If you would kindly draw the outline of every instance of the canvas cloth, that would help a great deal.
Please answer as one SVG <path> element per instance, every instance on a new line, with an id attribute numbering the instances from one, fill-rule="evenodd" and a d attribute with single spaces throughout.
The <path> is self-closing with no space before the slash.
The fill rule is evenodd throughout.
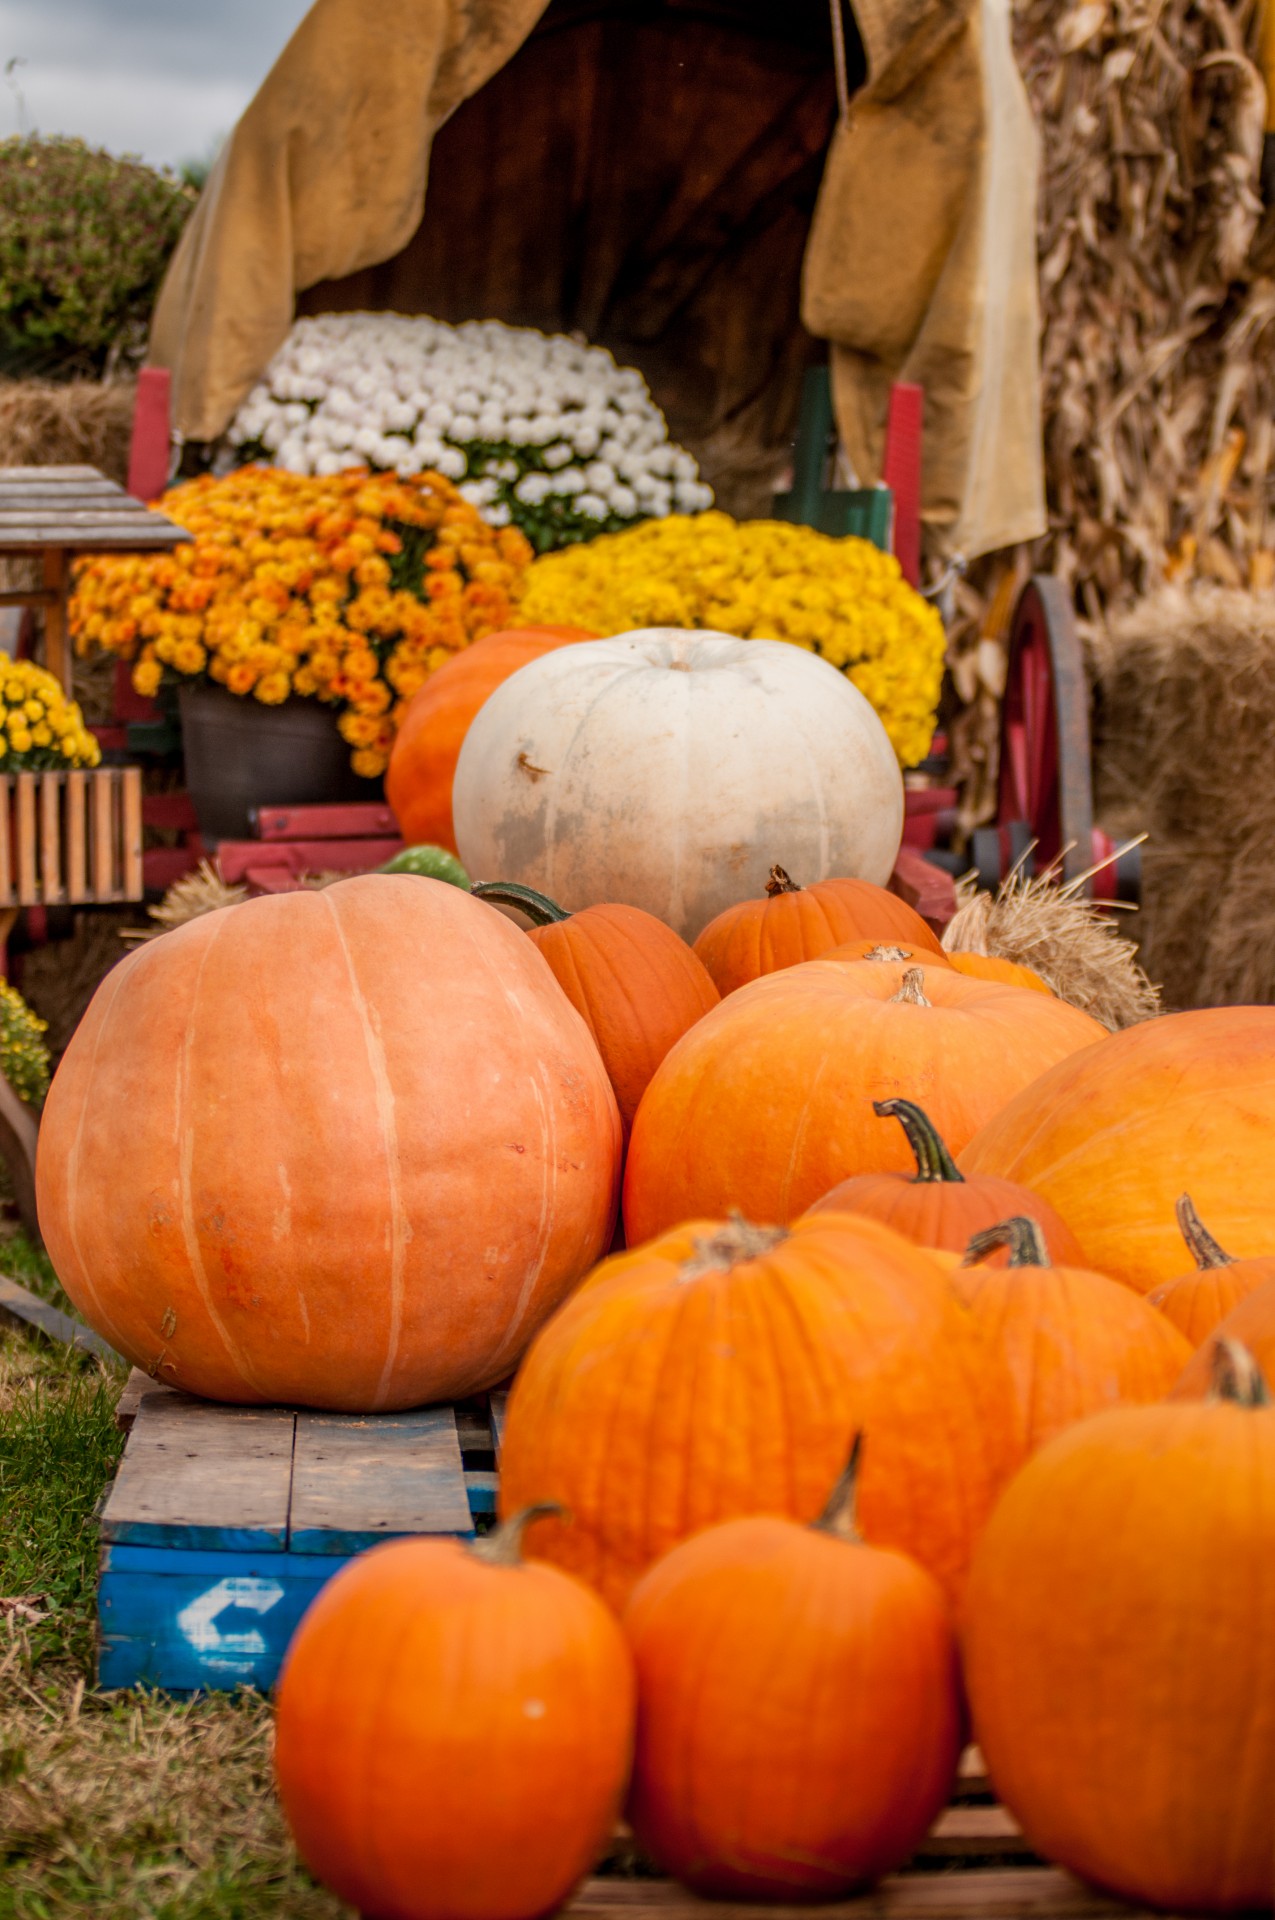
<path id="1" fill-rule="evenodd" d="M 1043 532 L 1035 252 L 1035 133 L 1011 52 L 1005 0 L 854 0 L 867 62 L 867 84 L 849 101 L 833 140 L 806 257 L 803 313 L 810 330 L 833 342 L 834 393 L 841 432 L 861 480 L 877 478 L 889 384 L 903 377 L 926 387 L 924 516 L 939 544 L 971 555 Z M 365 0 L 316 0 L 233 132 L 177 248 L 157 304 L 149 358 L 174 372 L 174 425 L 187 440 L 216 440 L 288 333 L 298 293 L 400 256 L 421 225 L 433 135 L 519 50 L 544 10 L 546 0 L 379 0 L 372 32 Z"/>
<path id="2" fill-rule="evenodd" d="M 855 14 L 867 55 L 868 83 L 844 105 L 828 159 L 805 262 L 802 315 L 810 331 L 832 342 L 833 392 L 839 430 L 860 484 L 878 481 L 889 387 L 897 380 L 916 382 L 926 390 L 922 515 L 934 546 L 969 557 L 1039 536 L 1046 528 L 1041 434 L 1036 236 L 1037 134 L 1012 51 L 1008 0 L 855 0 Z"/>

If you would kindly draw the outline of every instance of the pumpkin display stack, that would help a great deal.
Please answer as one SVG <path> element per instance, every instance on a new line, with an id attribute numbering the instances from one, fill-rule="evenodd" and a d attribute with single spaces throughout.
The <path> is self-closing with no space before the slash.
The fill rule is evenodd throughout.
<path id="1" fill-rule="evenodd" d="M 376 1411 L 453 1398 L 500 1381 L 513 1368 L 534 1331 L 610 1243 L 622 1137 L 614 1096 L 594 1042 L 534 945 L 501 915 L 457 886 L 414 876 L 367 875 L 324 888 L 250 900 L 194 920 L 135 951 L 106 977 L 66 1052 L 43 1113 L 37 1171 L 40 1223 L 60 1281 L 90 1323 L 132 1362 L 179 1389 L 225 1401 Z"/>

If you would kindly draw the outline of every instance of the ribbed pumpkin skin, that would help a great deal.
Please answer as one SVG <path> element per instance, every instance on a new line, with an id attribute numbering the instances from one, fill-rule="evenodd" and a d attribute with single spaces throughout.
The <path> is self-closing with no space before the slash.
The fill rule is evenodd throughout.
<path id="1" fill-rule="evenodd" d="M 771 1518 L 748 1518 L 710 1529 L 676 1547 L 643 1577 L 622 1617 L 637 1667 L 640 1707 L 629 1817 L 639 1839 L 661 1865 L 701 1893 L 759 1899 L 827 1898 L 886 1873 L 912 1852 L 948 1798 L 961 1749 L 962 1719 L 955 1640 L 943 1594 L 933 1579 L 907 1557 Z"/>
<path id="2" fill-rule="evenodd" d="M 1018 1265 L 996 1267 L 980 1264 L 956 1269 L 951 1281 L 1008 1363 L 1015 1387 L 1021 1459 L 1028 1457 L 1074 1422 L 1119 1403 L 1146 1404 L 1165 1398 L 1191 1354 L 1186 1339 L 1129 1288 L 1081 1267 Z"/>
<path id="3" fill-rule="evenodd" d="M 811 1213 L 829 1210 L 861 1214 L 891 1228 L 918 1246 L 963 1254 L 973 1234 L 1017 1214 L 1025 1214 L 1041 1225 L 1051 1257 L 1060 1264 L 1081 1265 L 1084 1257 L 1077 1240 L 1053 1208 L 1025 1188 L 994 1178 L 970 1178 L 961 1182 L 923 1181 L 902 1173 L 882 1172 L 858 1175 L 840 1183 L 812 1205 Z M 1008 1254 L 1002 1249 L 987 1264 L 1004 1266 Z"/>
<path id="4" fill-rule="evenodd" d="M 950 965 L 968 977 L 998 982 L 1052 995 L 1053 991 L 1039 974 L 1030 967 L 1010 961 L 1002 957 L 957 950 L 945 953 Z"/>
<path id="5" fill-rule="evenodd" d="M 457 760 L 471 722 L 490 694 L 524 664 L 562 646 L 596 637 L 589 631 L 571 628 L 524 628 L 490 633 L 439 666 L 409 702 L 395 739 L 386 776 L 386 796 L 408 845 L 433 844 L 457 853 L 452 813 L 452 788 Z"/>
<path id="6" fill-rule="evenodd" d="M 1008 1373 L 929 1256 L 869 1221 L 827 1214 L 800 1221 L 774 1250 L 725 1270 L 710 1267 L 687 1278 L 698 1245 L 720 1233 L 720 1223 L 696 1221 L 605 1264 L 532 1343 L 511 1392 L 502 1458 L 500 1508 L 507 1515 L 536 1500 L 559 1501 L 573 1521 L 538 1520 L 528 1534 L 530 1550 L 584 1579 L 618 1609 L 645 1568 L 678 1541 L 715 1522 L 760 1511 L 813 1520 L 840 1471 L 852 1432 L 866 1432 L 859 1515 L 867 1538 L 914 1553 L 953 1595 L 960 1590 L 973 1541 L 1007 1475 L 1013 1442 Z"/>
<path id="7" fill-rule="evenodd" d="M 217 1400 L 376 1410 L 452 1398 L 503 1378 L 539 1325 L 609 1244 L 620 1148 L 619 1114 L 596 1047 L 534 947 L 510 922 L 453 885 L 413 876 L 361 876 L 320 891 L 261 898 L 197 919 L 138 950 L 107 975 L 64 1056 L 44 1112 L 36 1174 L 42 1231 L 61 1281 L 84 1316 L 127 1358 L 176 1387 Z"/>
<path id="8" fill-rule="evenodd" d="M 880 944 L 904 944 L 938 956 L 941 950 L 937 936 L 912 908 L 888 890 L 857 879 L 831 878 L 796 890 L 779 892 L 727 908 L 706 926 L 695 941 L 695 949 L 724 998 L 756 978 L 817 958 L 846 942 L 868 939 Z"/>
<path id="9" fill-rule="evenodd" d="M 997 1791 L 1042 1855 L 1131 1899 L 1176 1911 L 1267 1908 L 1271 1899 L 1272 1783 L 1275 1779 L 1275 1612 L 1275 1411 L 1212 1403 L 1116 1409 L 1093 1417 L 1062 1435 L 1032 1459 L 1009 1487 L 977 1550 L 963 1617 L 964 1669 L 975 1729 Z"/>
<path id="10" fill-rule="evenodd" d="M 588 1026 L 609 1074 L 627 1138 L 639 1101 L 652 1076 L 676 1041 L 720 1001 L 718 991 L 696 954 L 672 929 L 642 910 L 621 903 L 588 907 L 561 921 L 528 930 L 562 988 Z"/>
<path id="11" fill-rule="evenodd" d="M 913 1159 L 900 1129 L 882 1126 L 871 1102 L 901 1096 L 922 1105 L 953 1153 L 1051 1062 L 1107 1036 L 1086 1014 L 1050 997 L 963 978 L 944 963 L 921 969 L 926 1007 L 891 1000 L 909 970 L 908 963 L 816 961 L 757 981 L 726 998 L 670 1051 L 642 1100 L 632 1131 L 624 1194 L 625 1231 L 633 1244 L 687 1218 L 723 1215 L 734 1207 L 765 1220 L 792 1221 L 843 1179 L 875 1170 L 910 1171 Z"/>
<path id="12" fill-rule="evenodd" d="M 1182 1274 L 1183 1252 L 1173 1208 L 1185 1187 L 1211 1230 L 1235 1258 L 1264 1256 L 1275 1243 L 1275 1182 L 1270 1177 L 1270 1143 L 1275 1134 L 1275 1008 L 1233 1007 L 1161 1016 L 1108 1037 L 1101 1045 L 1052 1067 L 991 1119 L 957 1156 L 962 1172 L 995 1174 L 1024 1184 L 1051 1202 L 1081 1241 L 1089 1265 L 1145 1292 Z"/>
<path id="13" fill-rule="evenodd" d="M 1252 1354 L 1268 1381 L 1275 1379 L 1275 1279 L 1270 1279 L 1244 1295 L 1217 1325 L 1210 1330 L 1187 1362 L 1170 1395 L 1174 1399 L 1202 1399 L 1210 1389 L 1215 1344 L 1219 1338 L 1229 1338 L 1239 1342 Z"/>
<path id="14" fill-rule="evenodd" d="M 631 1756 L 634 1686 L 630 1656 L 615 1622 L 592 1594 L 554 1569 L 533 1564 L 502 1568 L 485 1565 L 458 1543 L 413 1540 L 382 1545 L 343 1568 L 308 1609 L 289 1648 L 279 1686 L 275 1761 L 280 1797 L 302 1856 L 314 1873 L 357 1910 L 384 1920 L 534 1920 L 564 1902 L 606 1846 L 624 1793 Z"/>
<path id="15" fill-rule="evenodd" d="M 1188 1274 L 1153 1290 L 1148 1299 L 1184 1336 L 1192 1348 L 1199 1348 L 1242 1301 L 1275 1277 L 1275 1256 L 1262 1259 L 1242 1260 Z"/>

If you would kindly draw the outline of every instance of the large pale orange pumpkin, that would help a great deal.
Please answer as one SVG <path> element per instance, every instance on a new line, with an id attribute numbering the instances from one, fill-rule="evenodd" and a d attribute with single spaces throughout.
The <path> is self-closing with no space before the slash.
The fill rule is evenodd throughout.
<path id="1" fill-rule="evenodd" d="M 961 1746 L 962 1704 L 954 1634 L 942 1591 L 920 1566 L 902 1554 L 865 1544 L 854 1526 L 850 1488 L 843 1481 L 821 1520 L 808 1529 L 779 1518 L 744 1518 L 708 1529 L 677 1546 L 641 1579 L 622 1617 L 637 1669 L 640 1706 L 629 1816 L 638 1838 L 659 1864 L 702 1893 L 752 1899 L 828 1898 L 876 1878 L 907 1859 L 949 1797 Z"/>
<path id="2" fill-rule="evenodd" d="M 587 1589 L 551 1567 L 518 1561 L 517 1524 L 480 1542 L 410 1540 L 383 1545 L 344 1566 L 307 1611 L 286 1655 L 278 1693 L 275 1765 L 282 1804 L 303 1858 L 312 1871 L 355 1909 L 383 1920 L 535 1920 L 561 1906 L 607 1844 L 625 1790 L 632 1747 L 634 1685 L 630 1655 L 614 1618 Z"/>
<path id="3" fill-rule="evenodd" d="M 866 939 L 885 944 L 906 944 L 940 957 L 940 942 L 924 920 L 898 896 L 860 879 L 831 878 L 802 887 L 780 866 L 774 866 L 763 898 L 746 900 L 724 910 L 702 930 L 694 947 L 724 997 L 761 976 L 816 958 L 845 943 Z"/>
<path id="4" fill-rule="evenodd" d="M 1275 1742 L 1275 1413 L 1242 1353 L 1220 1374 L 1212 1401 L 1112 1409 L 1077 1424 L 1035 1455 L 1008 1489 L 977 1549 L 963 1616 L 964 1668 L 977 1738 L 998 1794 L 1043 1856 L 1130 1899 L 1176 1912 L 1270 1908 Z"/>
<path id="5" fill-rule="evenodd" d="M 841 1180 L 870 1171 L 911 1169 L 912 1157 L 902 1133 L 880 1125 L 872 1102 L 903 1097 L 923 1107 L 954 1152 L 1048 1064 L 1106 1035 L 1093 1019 L 1063 1002 L 1024 990 L 966 979 L 942 961 L 923 968 L 892 962 L 818 960 L 771 975 L 734 992 L 683 1037 L 658 1069 L 639 1107 L 631 1138 L 623 1209 L 631 1244 L 687 1218 L 722 1215 L 735 1206 L 755 1217 L 791 1221 Z"/>
<path id="6" fill-rule="evenodd" d="M 693 950 L 667 925 L 641 909 L 623 904 L 601 904 L 569 914 L 533 889 L 496 882 L 476 884 L 474 894 L 495 904 L 515 907 L 534 922 L 528 931 L 562 988 L 588 1026 L 610 1076 L 627 1137 L 641 1095 L 672 1045 L 720 1000 L 717 989 Z"/>
<path id="7" fill-rule="evenodd" d="M 1201 1398 L 1209 1391 L 1217 1363 L 1218 1347 L 1225 1342 L 1237 1342 L 1250 1352 L 1267 1379 L 1275 1378 L 1275 1278 L 1271 1278 L 1245 1294 L 1206 1335 L 1186 1364 L 1172 1391 L 1172 1398 Z"/>
<path id="8" fill-rule="evenodd" d="M 957 1156 L 962 1172 L 994 1174 L 1023 1183 L 1050 1201 L 1079 1238 L 1090 1266 L 1146 1291 L 1181 1274 L 1183 1253 L 1174 1215 L 1175 1200 L 1186 1188 L 1212 1231 L 1237 1259 L 1264 1256 L 1275 1244 L 1275 1183 L 1270 1176 L 1270 1144 L 1275 1135 L 1275 1008 L 1233 1007 L 1167 1015 L 1133 1026 L 1052 1067 L 993 1117 Z"/>
<path id="9" fill-rule="evenodd" d="M 1191 1353 L 1183 1335 L 1129 1288 L 1082 1267 L 1052 1264 L 1040 1226 L 1026 1216 L 1017 1216 L 973 1235 L 965 1262 L 952 1278 L 956 1287 L 1009 1365 L 1015 1388 L 1023 1460 L 1080 1418 L 1120 1402 L 1149 1403 L 1165 1397 Z M 994 1268 L 981 1264 L 987 1255 L 1001 1249 L 1009 1249 L 1009 1267 Z"/>
<path id="10" fill-rule="evenodd" d="M 440 665 L 408 703 L 395 739 L 386 776 L 386 796 L 408 845 L 433 844 L 457 853 L 452 813 L 452 790 L 457 760 L 473 719 L 492 692 L 521 667 L 557 648 L 597 637 L 586 630 L 565 627 L 508 629 L 486 635 Z"/>
<path id="11" fill-rule="evenodd" d="M 919 1245 L 964 1254 L 973 1234 L 1015 1215 L 1025 1215 L 1040 1225 L 1050 1257 L 1066 1266 L 1084 1265 L 1080 1245 L 1053 1208 L 1025 1188 L 989 1176 L 965 1178 L 958 1170 L 942 1138 L 921 1108 L 912 1102 L 898 1099 L 873 1102 L 876 1115 L 899 1121 L 916 1164 L 911 1174 L 888 1171 L 858 1175 L 841 1182 L 814 1204 L 812 1211 L 832 1210 L 866 1214 Z M 994 1264 L 1009 1264 L 1008 1248 L 989 1255 Z"/>
<path id="12" fill-rule="evenodd" d="M 1188 1249 L 1196 1260 L 1196 1270 L 1153 1290 L 1148 1299 L 1180 1329 L 1193 1347 L 1198 1347 L 1244 1297 L 1275 1277 L 1275 1255 L 1237 1261 L 1225 1252 L 1202 1222 L 1188 1194 L 1182 1194 L 1176 1204 L 1176 1217 Z"/>
<path id="13" fill-rule="evenodd" d="M 522 1363 L 510 1397 L 502 1460 L 500 1507 L 510 1513 L 532 1500 L 556 1500 L 572 1521 L 539 1520 L 531 1533 L 537 1553 L 583 1578 L 618 1608 L 643 1570 L 678 1541 L 717 1521 L 762 1512 L 815 1519 L 856 1429 L 867 1436 L 859 1500 L 866 1537 L 913 1553 L 955 1597 L 963 1580 L 972 1545 L 1008 1473 L 1013 1448 L 1011 1390 L 1006 1367 L 929 1256 L 872 1221 L 828 1213 L 801 1220 L 790 1231 L 695 1221 L 606 1263 L 540 1334 Z"/>
<path id="14" fill-rule="evenodd" d="M 36 1175 L 42 1231 L 61 1281 L 84 1316 L 127 1358 L 170 1384 L 214 1399 L 372 1410 L 452 1398 L 502 1379 L 539 1325 L 609 1244 L 620 1148 L 620 1117 L 594 1042 L 533 945 L 505 918 L 450 884 L 412 876 L 361 876 L 320 891 L 261 898 L 199 918 L 139 949 L 107 975 L 65 1054 L 44 1110 Z"/>

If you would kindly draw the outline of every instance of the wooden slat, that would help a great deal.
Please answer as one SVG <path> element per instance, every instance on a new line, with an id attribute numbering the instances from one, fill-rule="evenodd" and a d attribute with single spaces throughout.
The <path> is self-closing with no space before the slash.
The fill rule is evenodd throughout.
<path id="1" fill-rule="evenodd" d="M 0 1319 L 50 1341 L 92 1352 L 103 1358 L 115 1360 L 119 1357 L 108 1343 L 92 1330 L 4 1275 L 0 1275 Z"/>
<path id="2" fill-rule="evenodd" d="M 996 1857 L 1035 1860 L 1035 1852 L 1011 1814 L 1000 1805 L 951 1806 L 942 1813 L 917 1851 L 918 1857 L 928 1860 Z"/>
<path id="3" fill-rule="evenodd" d="M 0 778 L 0 910 L 16 904 L 11 863 L 11 826 L 14 815 L 13 778 L 3 774 Z"/>
<path id="4" fill-rule="evenodd" d="M 502 1449 L 508 1397 L 507 1391 L 500 1390 L 491 1392 L 490 1400 L 491 1421 L 495 1455 L 499 1466 Z"/>
<path id="5" fill-rule="evenodd" d="M 150 528 L 132 523 L 116 522 L 89 529 L 47 528 L 28 524 L 0 529 L 0 553 L 16 556 L 41 554 L 49 551 L 72 552 L 116 551 L 133 552 L 163 551 L 191 541 L 192 535 L 162 523 Z"/>
<path id="6" fill-rule="evenodd" d="M 39 608 L 57 605 L 59 595 L 40 586 L 40 588 L 6 590 L 0 593 L 0 608 Z"/>
<path id="7" fill-rule="evenodd" d="M 1151 1916 L 1112 1897 L 1092 1891 L 1059 1868 L 1036 1868 L 974 1872 L 894 1875 L 853 1899 L 819 1906 L 771 1904 L 764 1906 L 728 1900 L 702 1900 L 669 1880 L 598 1878 L 587 1881 L 564 1912 L 574 1920 L 809 1920 L 813 1910 L 821 1920 L 953 1920 L 1116 1920 L 1151 1920 Z"/>
<path id="8" fill-rule="evenodd" d="M 86 770 L 75 770 L 66 775 L 65 801 L 66 813 L 65 857 L 65 877 L 68 902 L 74 904 L 89 899 L 87 864 L 87 827 L 88 793 L 91 776 Z"/>
<path id="9" fill-rule="evenodd" d="M 93 532 L 100 526 L 149 529 L 156 524 L 161 527 L 173 524 L 139 503 L 130 502 L 127 496 L 121 496 L 116 502 L 100 502 L 69 500 L 62 506 L 26 505 L 15 507 L 0 507 L 0 538 L 14 528 L 65 529 L 75 536 L 85 532 Z"/>
<path id="10" fill-rule="evenodd" d="M 61 481 L 42 480 L 21 484 L 10 481 L 0 482 L 0 505 L 23 505 L 29 502 L 60 504 L 70 499 L 84 499 L 93 504 L 126 500 L 130 497 L 122 487 L 106 478 L 95 480 Z"/>
<path id="11" fill-rule="evenodd" d="M 369 839 L 284 841 L 269 842 L 225 840 L 218 845 L 218 863 L 226 882 L 231 883 L 243 879 L 250 870 L 262 871 L 278 868 L 296 875 L 325 871 L 366 872 L 382 864 L 403 848 L 402 838 Z"/>
<path id="12" fill-rule="evenodd" d="M 140 767 L 128 767 L 122 770 L 122 897 L 126 900 L 137 900 L 143 897 L 142 775 Z"/>
<path id="13" fill-rule="evenodd" d="M 392 1415 L 360 1416 L 301 1412 L 297 1417 L 288 1548 L 293 1552 L 350 1554 L 398 1534 L 469 1534 L 472 1524 L 453 1409 L 444 1407 Z"/>
<path id="14" fill-rule="evenodd" d="M 65 694 L 70 695 L 72 691 L 72 657 L 68 625 L 67 595 L 69 584 L 69 566 L 66 551 L 60 548 L 43 553 L 42 560 L 44 588 L 56 597 L 44 610 L 44 664 L 59 682 Z"/>
<path id="15" fill-rule="evenodd" d="M 19 904 L 25 906 L 39 904 L 37 852 L 37 774 L 21 773 L 16 776 L 17 799 L 17 896 Z"/>
<path id="16" fill-rule="evenodd" d="M 115 782 L 114 770 L 98 769 L 93 772 L 90 793 L 90 819 L 92 871 L 92 899 L 99 904 L 111 901 L 117 897 L 114 882 L 113 790 Z"/>
<path id="17" fill-rule="evenodd" d="M 286 1410 L 217 1406 L 175 1393 L 142 1400 L 118 1473 L 101 1518 L 103 1540 L 164 1546 L 283 1551 L 286 1541 L 295 1416 Z"/>
<path id="18" fill-rule="evenodd" d="M 66 898 L 62 862 L 62 792 L 65 776 L 54 771 L 39 775 L 40 859 L 40 880 L 42 903 L 46 906 L 61 904 Z"/>
<path id="19" fill-rule="evenodd" d="M 359 838 L 401 838 L 398 822 L 389 806 L 373 802 L 352 802 L 347 804 L 301 805 L 290 807 L 262 807 L 253 810 L 251 818 L 256 837 L 263 842 L 286 841 L 355 840 Z"/>
<path id="20" fill-rule="evenodd" d="M 105 477 L 94 467 L 87 465 L 33 465 L 24 466 L 0 467 L 0 485 L 24 482 L 29 479 L 33 481 L 64 482 L 101 480 Z"/>

